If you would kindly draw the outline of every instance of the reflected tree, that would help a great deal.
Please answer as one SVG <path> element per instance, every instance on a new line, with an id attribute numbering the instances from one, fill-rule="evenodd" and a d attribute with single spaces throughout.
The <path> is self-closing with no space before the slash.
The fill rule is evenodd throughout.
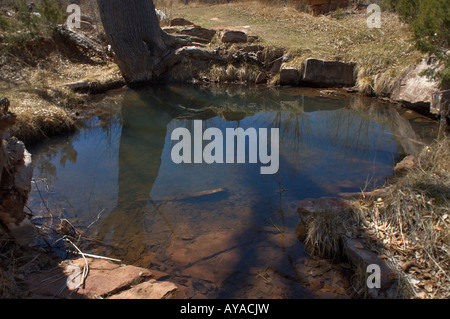
<path id="1" fill-rule="evenodd" d="M 122 104 L 122 131 L 120 139 L 119 158 L 118 191 L 117 205 L 102 222 L 99 226 L 97 236 L 99 240 L 106 241 L 111 240 L 114 247 L 124 251 L 116 252 L 121 254 L 125 253 L 129 262 L 138 260 L 148 240 L 144 224 L 144 220 L 148 202 L 151 201 L 150 194 L 157 177 L 161 163 L 161 158 L 167 132 L 167 126 L 173 117 L 166 108 L 159 103 L 157 99 L 153 99 L 151 90 L 131 91 L 125 94 Z M 160 112 L 163 107 L 165 112 Z"/>

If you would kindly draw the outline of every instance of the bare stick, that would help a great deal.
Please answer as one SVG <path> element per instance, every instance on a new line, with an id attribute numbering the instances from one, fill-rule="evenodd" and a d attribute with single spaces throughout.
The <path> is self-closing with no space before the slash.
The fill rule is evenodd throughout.
<path id="1" fill-rule="evenodd" d="M 67 238 L 63 239 L 65 240 L 71 244 L 78 252 L 83 258 L 85 263 L 85 267 L 83 269 L 83 276 L 80 283 L 76 289 L 74 290 L 76 290 L 83 286 L 88 274 L 89 270 L 89 266 L 86 258 L 84 253 L 71 241 Z"/>
<path id="2" fill-rule="evenodd" d="M 121 262 L 121 260 L 108 257 L 96 255 L 92 254 L 84 253 L 82 255 L 85 255 L 83 256 L 96 259 L 111 260 L 109 261 Z M 79 252 L 71 252 L 75 254 L 81 255 Z"/>

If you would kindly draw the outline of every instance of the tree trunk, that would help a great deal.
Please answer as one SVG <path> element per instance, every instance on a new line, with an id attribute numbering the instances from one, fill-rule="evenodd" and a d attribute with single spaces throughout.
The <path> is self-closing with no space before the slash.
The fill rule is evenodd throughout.
<path id="1" fill-rule="evenodd" d="M 116 61 L 126 82 L 130 85 L 146 82 L 151 82 L 157 80 L 166 69 L 168 65 L 175 55 L 175 51 L 181 44 L 180 40 L 164 32 L 160 27 L 154 4 L 152 0 L 97 0 L 100 14 L 103 25 L 109 41 L 116 55 Z"/>

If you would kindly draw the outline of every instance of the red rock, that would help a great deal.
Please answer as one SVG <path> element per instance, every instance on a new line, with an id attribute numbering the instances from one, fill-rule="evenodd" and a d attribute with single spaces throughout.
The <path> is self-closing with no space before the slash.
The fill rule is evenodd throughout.
<path id="1" fill-rule="evenodd" d="M 364 247 L 361 242 L 355 239 L 347 238 L 344 242 L 345 249 L 348 260 L 355 266 L 364 271 L 368 268 L 366 267 L 373 264 L 380 266 L 381 275 L 381 288 L 384 290 L 388 289 L 392 286 L 395 281 L 397 276 L 393 270 L 388 266 L 384 260 L 379 258 L 377 254 Z"/>
<path id="2" fill-rule="evenodd" d="M 228 30 L 223 33 L 221 40 L 224 43 L 244 43 L 248 41 L 248 37 L 246 33 L 242 31 Z"/>
<path id="3" fill-rule="evenodd" d="M 394 168 L 394 172 L 398 173 L 402 173 L 414 168 L 414 167 L 416 163 L 416 157 L 412 155 L 407 155 L 403 160 L 396 164 L 396 165 Z"/>
<path id="4" fill-rule="evenodd" d="M 167 299 L 171 297 L 173 293 L 177 290 L 177 286 L 173 283 L 162 281 L 151 280 L 140 284 L 113 296 L 107 299 Z"/>
<path id="5" fill-rule="evenodd" d="M 84 285 L 77 293 L 85 296 L 89 298 L 101 297 L 110 295 L 122 290 L 132 285 L 139 283 L 152 276 L 152 272 L 150 270 L 133 266 L 122 266 L 112 262 L 105 260 L 87 259 L 89 266 L 89 274 Z M 84 260 L 81 258 L 72 263 L 80 267 L 84 267 Z"/>

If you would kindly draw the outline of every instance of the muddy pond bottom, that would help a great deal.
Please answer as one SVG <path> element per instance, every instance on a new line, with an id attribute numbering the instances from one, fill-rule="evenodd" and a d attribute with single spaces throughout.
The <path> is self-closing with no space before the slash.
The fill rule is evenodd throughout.
<path id="1" fill-rule="evenodd" d="M 30 149 L 34 163 L 34 183 L 28 206 L 34 212 L 34 221 L 55 228 L 64 217 L 83 232 L 81 247 L 84 252 L 121 259 L 123 263 L 146 267 L 167 273 L 170 280 L 182 287 L 185 298 L 307 298 L 344 296 L 347 283 L 336 267 L 325 262 L 310 259 L 296 235 L 299 219 L 296 208 L 300 200 L 360 191 L 381 185 L 392 172 L 393 164 L 404 154 L 413 154 L 419 151 L 431 125 L 402 117 L 399 110 L 387 104 L 356 96 L 325 97 L 312 90 L 226 87 L 167 86 L 119 91 L 103 99 L 96 115 L 86 120 L 83 128 L 73 135 L 51 139 Z M 203 129 L 216 128 L 225 136 L 227 128 L 279 129 L 279 168 L 276 174 L 262 175 L 260 163 L 223 164 L 189 163 L 175 164 L 170 153 L 178 141 L 171 140 L 173 131 L 183 127 L 193 132 L 195 120 L 201 120 Z M 248 142 L 246 148 L 247 159 L 250 153 Z"/>

